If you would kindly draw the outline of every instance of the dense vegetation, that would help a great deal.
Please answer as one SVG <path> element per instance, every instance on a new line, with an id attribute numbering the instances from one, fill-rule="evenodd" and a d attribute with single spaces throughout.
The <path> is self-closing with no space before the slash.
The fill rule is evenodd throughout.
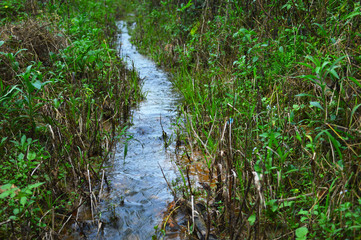
<path id="1" fill-rule="evenodd" d="M 187 156 L 198 150 L 203 153 L 203 162 L 211 180 L 197 191 L 184 179 L 183 197 L 188 198 L 192 195 L 205 206 L 203 217 L 207 227 L 205 239 L 214 233 L 221 239 L 304 239 L 308 238 L 327 239 L 350 239 L 359 236 L 361 225 L 361 184 L 360 180 L 361 138 L 361 83 L 360 78 L 361 48 L 361 7 L 359 1 L 249 0 L 163 0 L 133 1 L 136 24 L 132 39 L 140 48 L 170 70 L 174 76 L 174 83 L 183 94 L 185 101 L 183 106 L 184 132 L 179 136 L 190 145 L 184 151 Z M 189 176 L 185 166 L 183 176 Z"/>
<path id="2" fill-rule="evenodd" d="M 135 73 L 127 70 L 114 49 L 113 38 L 116 32 L 115 21 L 121 11 L 116 0 L 92 1 L 86 0 L 48 1 L 26 0 L 8 0 L 0 2 L 0 155 L 0 239 L 31 239 L 42 238 L 53 239 L 66 233 L 62 230 L 66 222 L 76 220 L 78 207 L 85 204 L 95 203 L 98 196 L 94 189 L 94 182 L 100 184 L 103 174 L 103 163 L 107 158 L 115 139 L 127 119 L 130 106 L 140 97 L 138 79 Z"/>

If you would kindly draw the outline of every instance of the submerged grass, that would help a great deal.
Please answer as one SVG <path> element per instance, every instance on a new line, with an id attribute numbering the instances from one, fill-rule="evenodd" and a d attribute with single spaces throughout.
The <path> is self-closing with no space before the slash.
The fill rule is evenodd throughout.
<path id="1" fill-rule="evenodd" d="M 126 69 L 122 61 L 117 55 L 113 38 L 116 32 L 115 19 L 118 14 L 118 2 L 114 0 L 98 1 L 75 0 L 71 1 L 23 1 L 11 0 L 0 3 L 0 108 L 0 154 L 1 158 L 0 171 L 0 238 L 20 238 L 24 239 L 47 238 L 59 238 L 66 233 L 65 224 L 71 220 L 76 220 L 79 207 L 85 204 L 95 204 L 98 195 L 93 185 L 102 181 L 102 168 L 120 131 L 127 122 L 130 107 L 141 97 L 139 89 L 139 80 L 135 72 Z"/>
<path id="2" fill-rule="evenodd" d="M 169 1 L 133 1 L 136 25 L 132 40 L 146 53 L 173 72 L 175 85 L 183 93 L 184 99 L 183 111 L 184 127 L 180 137 L 191 146 L 184 150 L 185 154 L 196 148 L 202 150 L 204 165 L 209 171 L 209 183 L 199 190 L 205 193 L 200 195 L 188 190 L 184 191 L 186 199 L 194 195 L 205 205 L 203 215 L 208 230 L 197 235 L 208 239 L 212 232 L 224 239 L 258 239 L 357 238 L 361 226 L 360 149 L 360 54 L 360 2 L 334 1 L 326 4 L 322 1 L 258 1 L 219 1 L 215 0 L 195 1 Z M 195 224 L 190 217 L 190 225 Z M 185 188 L 187 180 L 183 179 Z"/>

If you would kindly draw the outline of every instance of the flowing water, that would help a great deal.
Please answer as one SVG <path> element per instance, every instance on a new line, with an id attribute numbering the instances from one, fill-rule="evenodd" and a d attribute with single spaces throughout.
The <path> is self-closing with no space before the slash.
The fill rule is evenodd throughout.
<path id="1" fill-rule="evenodd" d="M 126 158 L 124 160 L 124 144 L 120 143 L 117 147 L 114 160 L 109 165 L 113 166 L 107 174 L 111 189 L 107 196 L 103 198 L 100 204 L 101 219 L 102 225 L 99 232 L 95 227 L 86 234 L 89 239 L 151 239 L 155 231 L 154 226 L 159 225 L 167 208 L 167 205 L 173 198 L 162 175 L 161 166 L 168 181 L 176 178 L 176 169 L 172 162 L 172 147 L 165 149 L 163 137 L 163 129 L 170 136 L 172 132 L 172 123 L 176 121 L 179 96 L 174 91 L 166 73 L 157 67 L 155 63 L 138 53 L 135 47 L 130 42 L 130 37 L 125 23 L 119 21 L 118 25 L 121 30 L 118 39 L 120 54 L 127 62 L 129 68 L 135 68 L 139 75 L 144 80 L 143 87 L 146 97 L 132 113 L 133 124 L 126 133 L 132 136 L 128 143 Z"/>

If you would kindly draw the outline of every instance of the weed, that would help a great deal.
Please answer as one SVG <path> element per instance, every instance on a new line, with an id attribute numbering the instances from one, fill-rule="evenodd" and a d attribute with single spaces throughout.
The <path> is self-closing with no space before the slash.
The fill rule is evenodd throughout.
<path id="1" fill-rule="evenodd" d="M 103 2 L 91 1 L 68 1 L 64 2 L 20 1 L 1 1 L 0 8 L 1 23 L 0 60 L 0 132 L 1 137 L 0 148 L 1 161 L 0 168 L 0 202 L 1 206 L 0 227 L 0 238 L 26 238 L 61 237 L 65 225 L 74 217 L 86 196 L 91 206 L 96 199 L 91 186 L 100 181 L 100 173 L 104 163 L 116 140 L 116 134 L 125 134 L 117 130 L 125 127 L 131 105 L 141 98 L 139 80 L 135 72 L 127 70 L 114 49 L 113 36 L 116 30 L 115 19 L 116 1 L 108 1 L 106 6 Z M 98 11 L 88 11 L 95 7 Z"/>
<path id="2" fill-rule="evenodd" d="M 316 238 L 354 238 L 360 226 L 358 218 L 360 174 L 358 160 L 360 153 L 359 120 L 360 94 L 359 47 L 360 37 L 357 33 L 360 29 L 360 3 L 340 1 L 329 3 L 325 6 L 322 1 L 314 1 L 312 5 L 302 1 L 162 1 L 160 5 L 152 1 L 134 1 L 133 9 L 136 13 L 136 25 L 132 39 L 140 48 L 173 73 L 173 81 L 184 97 L 182 116 L 185 121 L 181 138 L 186 138 L 191 152 L 195 148 L 202 150 L 204 165 L 210 174 L 208 185 L 215 184 L 210 192 L 204 219 L 207 223 L 207 231 L 202 237 L 207 239 L 213 231 L 222 238 L 236 239 L 243 238 L 293 238 L 297 239 Z M 188 182 L 186 168 L 180 167 L 182 179 L 179 183 L 185 197 L 190 199 L 196 191 Z"/>

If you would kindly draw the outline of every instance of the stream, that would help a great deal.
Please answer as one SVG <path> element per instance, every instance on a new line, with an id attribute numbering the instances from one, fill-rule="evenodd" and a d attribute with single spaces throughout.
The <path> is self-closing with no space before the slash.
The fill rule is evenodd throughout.
<path id="1" fill-rule="evenodd" d="M 131 43 L 126 23 L 121 21 L 117 24 L 121 32 L 117 38 L 120 55 L 127 63 L 129 68 L 135 68 L 143 82 L 143 91 L 147 98 L 139 104 L 137 108 L 132 111 L 132 126 L 128 129 L 127 134 L 130 138 L 127 145 L 127 154 L 124 159 L 124 142 L 119 143 L 115 152 L 115 157 L 108 165 L 112 167 L 107 170 L 107 176 L 110 183 L 110 192 L 102 199 L 99 207 L 101 214 L 100 218 L 102 225 L 99 231 L 95 226 L 86 233 L 87 239 L 151 239 L 155 232 L 154 226 L 161 224 L 169 203 L 173 198 L 161 171 L 161 167 L 169 183 L 176 178 L 177 171 L 173 159 L 174 147 L 170 146 L 166 149 L 163 138 L 163 129 L 170 137 L 173 131 L 172 124 L 177 118 L 177 105 L 181 99 L 178 94 L 174 91 L 166 73 L 157 67 L 154 62 L 141 55 Z M 176 239 L 170 236 L 166 239 Z"/>

